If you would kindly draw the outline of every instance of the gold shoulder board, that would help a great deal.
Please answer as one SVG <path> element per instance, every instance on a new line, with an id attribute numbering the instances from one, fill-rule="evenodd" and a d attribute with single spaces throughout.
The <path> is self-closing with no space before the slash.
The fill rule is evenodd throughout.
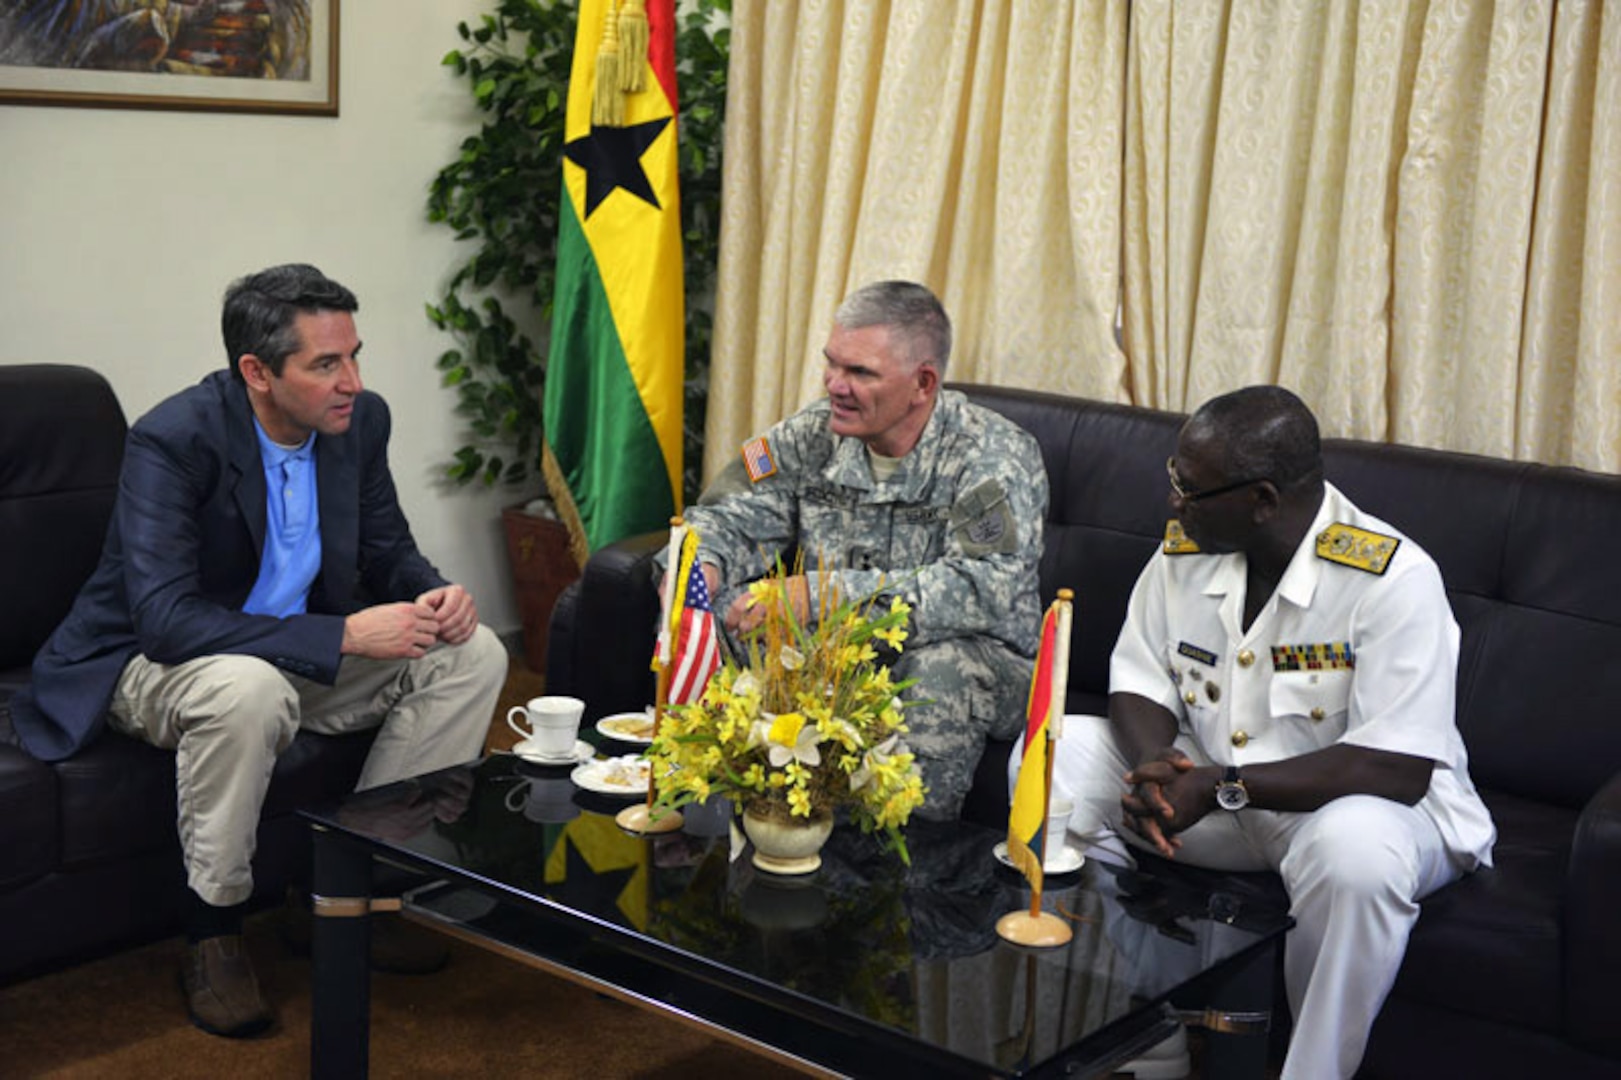
<path id="1" fill-rule="evenodd" d="M 1384 573 L 1400 543 L 1400 539 L 1337 522 L 1330 525 L 1317 537 L 1316 550 L 1318 557 L 1377 575 Z"/>
<path id="2" fill-rule="evenodd" d="M 1200 550 L 1196 542 L 1186 536 L 1179 520 L 1173 518 L 1168 521 L 1166 526 L 1162 551 L 1167 555 L 1178 555 L 1198 553 Z"/>

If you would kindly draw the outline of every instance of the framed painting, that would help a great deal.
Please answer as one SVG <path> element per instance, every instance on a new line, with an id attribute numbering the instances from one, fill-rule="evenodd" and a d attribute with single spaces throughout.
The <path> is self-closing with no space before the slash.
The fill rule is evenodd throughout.
<path id="1" fill-rule="evenodd" d="M 263 112 L 335 116 L 338 112 L 339 0 L 0 0 L 0 103 L 96 107 Z"/>

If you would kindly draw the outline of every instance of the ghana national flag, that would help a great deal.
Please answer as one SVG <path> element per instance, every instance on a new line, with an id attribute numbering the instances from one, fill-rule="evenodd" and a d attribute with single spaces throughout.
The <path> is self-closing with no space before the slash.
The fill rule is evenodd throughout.
<path id="1" fill-rule="evenodd" d="M 680 508 L 684 303 L 677 169 L 674 0 L 581 0 L 567 107 L 555 298 L 544 395 L 544 475 L 570 532 L 576 559 L 627 535 L 662 528 Z M 646 55 L 633 37 L 622 47 L 619 26 L 640 26 L 645 8 Z"/>

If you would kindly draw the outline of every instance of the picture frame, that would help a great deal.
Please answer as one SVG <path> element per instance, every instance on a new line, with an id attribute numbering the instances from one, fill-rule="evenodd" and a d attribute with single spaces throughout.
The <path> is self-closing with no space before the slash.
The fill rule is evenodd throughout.
<path id="1" fill-rule="evenodd" d="M 0 104 L 268 113 L 332 116 L 338 115 L 339 55 L 339 0 L 171 0 L 131 6 L 73 0 L 10 0 L 0 7 Z M 108 13 L 99 26 L 94 19 L 102 12 Z"/>

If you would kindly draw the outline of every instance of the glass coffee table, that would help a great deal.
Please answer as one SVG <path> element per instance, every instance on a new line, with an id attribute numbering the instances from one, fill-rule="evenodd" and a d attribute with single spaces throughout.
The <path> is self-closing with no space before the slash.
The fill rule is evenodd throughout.
<path id="1" fill-rule="evenodd" d="M 368 921 L 370 911 L 400 905 L 407 917 L 628 1002 L 665 1014 L 812 1074 L 841 1076 L 1034 1077 L 1104 1075 L 1190 1021 L 1208 1026 L 1204 1076 L 1263 1076 L 1277 953 L 1291 921 L 1273 906 L 1209 886 L 1091 860 L 1047 881 L 1043 906 L 1069 921 L 1075 936 L 1068 946 L 1032 951 L 1003 942 L 993 928 L 1000 915 L 1029 907 L 1028 886 L 992 855 L 1002 833 L 971 824 L 914 822 L 907 830 L 910 866 L 852 827 L 835 828 L 818 871 L 803 877 L 778 877 L 756 870 L 730 827 L 727 806 L 690 808 L 682 831 L 650 837 L 626 834 L 612 818 L 628 802 L 574 787 L 566 768 L 535 767 L 506 754 L 368 792 L 304 813 L 314 828 L 315 935 L 313 977 L 312 1076 L 352 1078 L 366 1074 L 369 1033 Z M 419 874 L 400 900 L 374 900 L 374 881 L 397 870 Z"/>

